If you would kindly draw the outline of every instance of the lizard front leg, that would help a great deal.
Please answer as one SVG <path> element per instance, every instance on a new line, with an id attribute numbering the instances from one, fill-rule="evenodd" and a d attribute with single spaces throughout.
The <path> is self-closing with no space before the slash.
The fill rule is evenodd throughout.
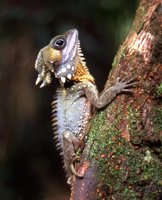
<path id="1" fill-rule="evenodd" d="M 71 180 L 73 176 L 74 175 L 80 178 L 82 178 L 82 176 L 76 172 L 75 167 L 75 161 L 76 163 L 79 159 L 80 158 L 76 155 L 76 151 L 79 147 L 80 141 L 75 137 L 73 133 L 69 131 L 65 131 L 63 134 L 64 156 L 65 167 L 67 172 L 68 178 L 69 176 L 67 183 L 71 184 Z"/>
<path id="2" fill-rule="evenodd" d="M 115 98 L 117 94 L 119 94 L 123 92 L 129 93 L 132 92 L 132 87 L 135 87 L 137 84 L 137 82 L 135 82 L 135 78 L 133 78 L 127 81 L 126 79 L 125 79 L 121 81 L 119 80 L 121 79 L 117 78 L 116 84 L 109 88 L 105 88 L 99 95 L 96 85 L 92 83 L 87 81 L 78 83 L 70 88 L 71 93 L 72 91 L 75 92 L 79 90 L 83 90 L 87 98 L 95 107 L 99 109 L 102 108 L 107 105 Z"/>
<path id="3" fill-rule="evenodd" d="M 88 99 L 95 107 L 99 109 L 104 107 L 110 103 L 117 95 L 118 94 L 125 92 L 128 93 L 132 93 L 132 87 L 135 87 L 137 84 L 137 82 L 135 82 L 135 78 L 133 78 L 129 80 L 128 81 L 124 79 L 125 80 L 120 81 L 120 80 L 121 79 L 117 78 L 116 84 L 109 88 L 105 88 L 101 93 L 102 94 L 98 94 L 98 91 L 95 85 L 91 84 L 91 86 L 89 83 L 88 87 L 85 87 L 85 93 Z"/>

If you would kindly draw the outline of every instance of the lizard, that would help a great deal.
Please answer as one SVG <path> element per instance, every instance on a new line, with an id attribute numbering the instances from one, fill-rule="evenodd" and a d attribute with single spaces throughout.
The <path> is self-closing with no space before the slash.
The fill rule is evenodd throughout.
<path id="1" fill-rule="evenodd" d="M 106 88 L 99 94 L 94 78 L 90 73 L 85 61 L 81 48 L 77 29 L 72 29 L 61 35 L 56 36 L 50 41 L 48 45 L 41 49 L 38 54 L 35 64 L 35 68 L 38 72 L 38 76 L 35 85 L 40 84 L 40 88 L 41 88 L 52 83 L 52 78 L 56 80 L 57 87 L 52 104 L 52 125 L 57 146 L 61 151 L 61 155 L 63 155 L 64 167 L 67 174 L 68 182 L 73 175 L 77 177 L 83 177 L 75 169 L 74 163 L 77 159 L 76 153 L 80 146 L 84 141 L 87 134 L 87 127 L 93 114 L 94 109 L 99 109 L 104 107 L 109 104 L 119 94 L 125 92 L 132 92 L 132 89 L 136 84 L 133 78 L 128 80 L 128 76 L 123 80 L 117 79 L 115 84 L 108 88 Z"/>

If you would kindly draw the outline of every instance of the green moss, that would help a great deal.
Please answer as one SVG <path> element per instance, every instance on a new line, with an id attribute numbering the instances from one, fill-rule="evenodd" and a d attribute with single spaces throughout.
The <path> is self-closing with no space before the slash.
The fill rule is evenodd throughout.
<path id="1" fill-rule="evenodd" d="M 162 132 L 162 108 L 158 107 L 157 107 L 154 109 L 155 115 L 153 122 L 154 121 L 153 125 L 154 123 L 154 130 L 155 134 L 160 135 L 160 132 Z M 161 139 L 162 141 L 162 138 Z"/>
<path id="2" fill-rule="evenodd" d="M 111 148 L 111 145 L 115 143 L 114 138 L 115 137 L 121 132 L 115 127 L 117 125 L 119 121 L 122 117 L 122 115 L 120 112 L 119 114 L 121 108 L 117 110 L 119 111 L 116 115 L 117 116 L 113 123 L 109 124 L 105 124 L 105 121 L 107 121 L 107 117 L 111 112 L 112 109 L 113 111 L 113 104 L 109 107 L 109 111 L 106 116 L 106 112 L 102 111 L 99 113 L 93 122 L 93 128 L 89 134 L 89 141 L 92 145 L 93 142 L 93 149 L 91 152 L 91 157 L 93 158 L 97 157 L 99 153 L 102 154 L 103 152 L 104 154 L 103 149 L 108 147 Z M 107 141 L 107 135 L 109 135 L 109 139 Z M 101 136 L 102 134 L 102 138 Z"/>
<path id="3" fill-rule="evenodd" d="M 124 200 L 131 200 L 129 199 L 134 200 L 138 199 L 136 198 L 136 194 L 134 190 L 132 189 L 130 188 L 132 187 L 125 187 L 123 191 L 123 196 L 125 197 Z"/>
<path id="4" fill-rule="evenodd" d="M 140 126 L 141 123 L 139 122 L 141 121 L 140 118 L 140 110 L 134 108 L 132 109 L 130 105 L 128 108 L 128 114 L 127 118 L 128 120 L 129 128 L 128 128 L 131 140 L 132 143 L 135 144 L 140 144 L 142 139 L 142 135 L 143 133 Z"/>
<path id="5" fill-rule="evenodd" d="M 135 22 L 132 27 L 132 31 L 136 32 L 137 34 L 142 28 L 144 23 L 144 19 L 147 14 L 148 14 L 148 8 L 147 8 L 142 5 L 141 5 L 138 10 L 137 12 L 138 14 L 137 15 L 137 19 L 135 20 L 136 24 Z"/>
<path id="6" fill-rule="evenodd" d="M 130 143 L 125 140 L 121 135 L 121 132 L 119 128 L 122 122 L 123 114 L 123 110 L 122 106 L 115 108 L 113 102 L 109 107 L 109 111 L 103 111 L 99 112 L 93 121 L 93 126 L 89 134 L 88 144 L 91 145 L 90 158 L 93 164 L 95 164 L 98 168 L 98 174 L 101 185 L 105 185 L 109 188 L 112 188 L 114 198 L 116 196 L 121 199 L 122 198 L 126 200 L 139 199 L 140 195 L 142 194 L 149 199 L 156 199 L 161 190 L 161 182 L 162 174 L 161 170 L 162 166 L 160 162 L 152 153 L 149 148 L 146 147 L 139 150 L 135 150 Z M 135 134 L 135 128 L 137 128 L 137 122 L 136 117 L 139 118 L 141 113 L 137 110 L 133 111 L 129 107 L 128 118 L 130 121 L 130 131 L 134 128 L 132 134 Z M 99 199 L 110 199 L 110 194 L 108 194 L 103 196 L 101 191 Z M 106 123 L 110 115 L 110 123 Z"/>
<path id="7" fill-rule="evenodd" d="M 115 57 L 112 65 L 113 67 L 117 67 L 119 63 L 120 60 L 125 58 L 125 56 L 126 48 L 120 48 L 120 49 Z"/>
<path id="8" fill-rule="evenodd" d="M 112 67 L 115 68 L 119 63 L 119 59 L 117 57 L 116 55 L 112 64 Z"/>
<path id="9" fill-rule="evenodd" d="M 157 88 L 156 93 L 158 98 L 159 97 L 162 95 L 162 82 Z"/>

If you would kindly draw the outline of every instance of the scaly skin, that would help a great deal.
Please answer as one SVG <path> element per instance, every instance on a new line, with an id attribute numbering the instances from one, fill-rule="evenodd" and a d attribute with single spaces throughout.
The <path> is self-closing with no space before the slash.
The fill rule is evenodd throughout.
<path id="1" fill-rule="evenodd" d="M 52 105 L 53 111 L 52 118 L 53 116 L 52 122 L 54 133 L 54 137 L 57 141 L 57 146 L 61 151 L 64 161 L 64 167 L 67 173 L 68 183 L 69 183 L 73 174 L 77 176 L 77 177 L 81 177 L 81 175 L 77 173 L 74 166 L 74 161 L 78 160 L 75 154 L 78 149 L 84 142 L 87 131 L 86 131 L 93 113 L 94 108 L 102 108 L 107 105 L 115 98 L 117 94 L 124 92 L 131 92 L 130 88 L 136 85 L 134 79 L 127 81 L 126 80 L 120 81 L 119 78 L 116 81 L 115 85 L 109 88 L 105 88 L 101 94 L 99 95 L 95 84 L 94 79 L 89 72 L 85 62 L 82 54 L 78 37 L 78 31 L 74 29 L 67 32 L 63 35 L 57 36 L 50 41 L 49 45 L 40 50 L 35 64 L 35 68 L 38 72 L 38 77 L 36 82 L 36 86 L 40 81 L 41 83 L 40 87 L 50 84 L 52 80 L 52 74 L 59 81 L 59 85 L 57 86 L 57 90 Z"/>

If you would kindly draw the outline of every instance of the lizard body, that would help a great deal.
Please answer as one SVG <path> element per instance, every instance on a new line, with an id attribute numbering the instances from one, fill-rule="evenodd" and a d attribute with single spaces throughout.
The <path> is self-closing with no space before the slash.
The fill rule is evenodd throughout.
<path id="1" fill-rule="evenodd" d="M 57 141 L 58 148 L 60 148 L 63 155 L 64 163 L 64 167 L 67 173 L 68 178 L 74 174 L 79 177 L 81 176 L 75 171 L 73 164 L 74 159 L 75 161 L 75 154 L 79 147 L 84 141 L 86 134 L 86 130 L 93 113 L 94 108 L 101 108 L 105 106 L 111 102 L 116 96 L 118 94 L 122 92 L 129 92 L 132 90 L 128 89 L 136 84 L 132 80 L 126 81 L 127 80 L 120 81 L 117 78 L 115 85 L 109 88 L 105 88 L 99 96 L 95 83 L 94 79 L 86 66 L 83 55 L 81 51 L 80 44 L 78 37 L 78 31 L 75 29 L 69 31 L 62 35 L 54 37 L 50 42 L 49 45 L 40 50 L 38 54 L 37 59 L 35 63 L 35 68 L 38 72 L 38 77 L 36 81 L 36 85 L 42 82 L 41 87 L 50 84 L 52 80 L 52 73 L 59 83 L 56 91 L 52 105 L 53 114 L 52 115 L 52 122 L 54 133 L 54 137 Z"/>

